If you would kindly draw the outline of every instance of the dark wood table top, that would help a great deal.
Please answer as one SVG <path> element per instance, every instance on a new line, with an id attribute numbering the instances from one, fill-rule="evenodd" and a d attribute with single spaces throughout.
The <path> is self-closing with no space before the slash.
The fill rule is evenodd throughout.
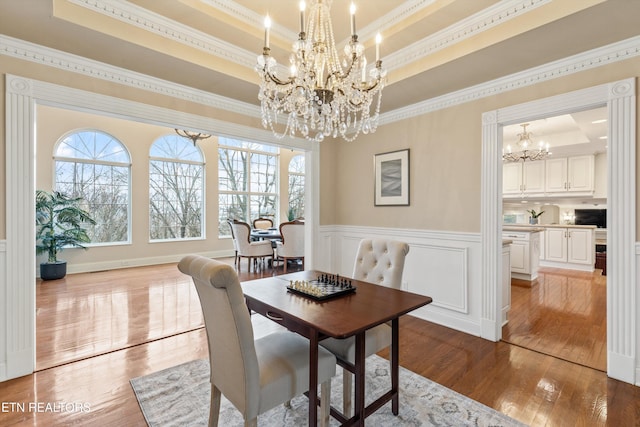
<path id="1" fill-rule="evenodd" d="M 314 280 L 325 272 L 310 270 L 244 282 L 242 286 L 245 297 L 251 302 L 265 305 L 276 315 L 284 315 L 295 320 L 298 324 L 307 326 L 314 329 L 326 337 L 346 338 L 407 313 L 432 302 L 430 297 L 352 279 L 352 285 L 357 288 L 356 292 L 321 301 L 286 291 L 290 280 Z"/>

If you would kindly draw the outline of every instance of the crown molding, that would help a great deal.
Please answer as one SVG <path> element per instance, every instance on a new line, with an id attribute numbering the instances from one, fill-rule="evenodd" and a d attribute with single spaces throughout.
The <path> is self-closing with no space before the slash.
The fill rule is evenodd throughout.
<path id="1" fill-rule="evenodd" d="M 147 91 L 212 107 L 255 118 L 261 118 L 260 108 L 257 106 L 171 82 L 85 58 L 21 40 L 2 35 L 0 35 L 0 54 L 83 75 Z"/>
<path id="2" fill-rule="evenodd" d="M 505 23 L 512 19 L 516 18 L 546 4 L 552 0 L 505 0 L 497 3 L 471 16 L 389 55 L 384 57 L 385 68 L 389 71 L 407 66 L 411 63 L 436 52 L 450 47 L 460 42 Z M 393 23 L 382 21 L 383 27 Z"/>
<path id="3" fill-rule="evenodd" d="M 442 109 L 488 97 L 601 66 L 629 59 L 640 55 L 640 36 L 635 37 L 517 73 L 397 109 L 380 115 L 380 125 L 388 124 Z M 0 35 L 0 54 L 120 84 L 212 107 L 255 118 L 261 118 L 259 106 L 242 102 L 134 72 L 2 35 Z"/>
<path id="4" fill-rule="evenodd" d="M 379 125 L 387 124 L 446 108 L 529 86 L 550 80 L 629 59 L 640 55 L 640 35 L 632 38 L 588 51 L 523 71 L 433 98 L 388 112 L 380 115 Z"/>

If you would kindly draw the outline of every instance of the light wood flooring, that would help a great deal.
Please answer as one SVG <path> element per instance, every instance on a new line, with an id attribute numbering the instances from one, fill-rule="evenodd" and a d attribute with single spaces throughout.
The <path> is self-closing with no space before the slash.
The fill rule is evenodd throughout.
<path id="1" fill-rule="evenodd" d="M 196 295 L 189 285 L 189 280 L 178 272 L 174 264 L 97 273 L 69 275 L 63 280 L 37 284 L 37 341 L 38 373 L 1 383 L 0 392 L 0 426 L 56 426 L 60 425 L 139 426 L 146 425 L 130 385 L 130 379 L 198 358 L 207 358 L 207 345 Z M 400 364 L 405 367 L 527 424 L 535 426 L 640 426 L 640 388 L 608 378 L 604 372 L 504 342 L 495 343 L 405 315 L 400 322 Z M 20 411 L 15 404 L 60 402 L 80 404 L 83 410 L 72 412 Z M 270 323 L 256 317 L 256 336 L 266 331 Z M 272 274 L 270 270 L 257 274 L 247 274 L 244 262 L 241 280 Z"/>
<path id="2" fill-rule="evenodd" d="M 606 372 L 607 363 L 606 314 L 606 276 L 602 276 L 599 269 L 592 273 L 553 268 L 540 268 L 538 280 L 530 282 L 512 279 L 512 303 L 508 324 L 503 327 L 503 340 L 513 344 Z"/>

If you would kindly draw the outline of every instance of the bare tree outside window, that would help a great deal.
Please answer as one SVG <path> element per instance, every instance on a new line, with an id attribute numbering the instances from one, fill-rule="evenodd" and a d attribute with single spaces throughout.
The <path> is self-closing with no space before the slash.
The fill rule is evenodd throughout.
<path id="1" fill-rule="evenodd" d="M 288 170 L 289 174 L 289 181 L 288 192 L 289 196 L 288 211 L 288 218 L 290 221 L 297 218 L 304 218 L 305 186 L 305 159 L 304 155 L 296 155 L 290 161 Z"/>
<path id="2" fill-rule="evenodd" d="M 272 218 L 276 223 L 278 192 L 277 182 L 278 160 L 278 149 L 272 146 L 220 137 L 219 142 L 219 157 L 218 161 L 219 185 L 219 236 L 231 236 L 226 220 L 230 218 L 250 223 L 256 218 L 261 217 Z"/>
<path id="3" fill-rule="evenodd" d="M 176 135 L 166 135 L 156 140 L 150 150 L 149 176 L 150 240 L 176 240 L 203 237 L 204 167 L 203 157 L 200 149 L 189 140 Z"/>
<path id="4" fill-rule="evenodd" d="M 54 152 L 55 171 L 54 186 L 56 190 L 72 197 L 82 197 L 84 205 L 83 209 L 87 210 L 96 221 L 95 225 L 85 225 L 92 244 L 116 243 L 129 241 L 130 172 L 130 156 L 122 143 L 109 134 L 95 130 L 82 130 L 68 134 L 59 141 Z"/>

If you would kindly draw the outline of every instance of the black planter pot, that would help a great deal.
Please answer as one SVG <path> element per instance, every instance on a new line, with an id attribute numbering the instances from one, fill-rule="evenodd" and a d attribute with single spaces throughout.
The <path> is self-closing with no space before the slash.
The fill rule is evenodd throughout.
<path id="1" fill-rule="evenodd" d="M 66 274 L 67 262 L 65 261 L 59 261 L 55 263 L 40 263 L 40 276 L 42 280 L 54 280 L 63 278 Z"/>

